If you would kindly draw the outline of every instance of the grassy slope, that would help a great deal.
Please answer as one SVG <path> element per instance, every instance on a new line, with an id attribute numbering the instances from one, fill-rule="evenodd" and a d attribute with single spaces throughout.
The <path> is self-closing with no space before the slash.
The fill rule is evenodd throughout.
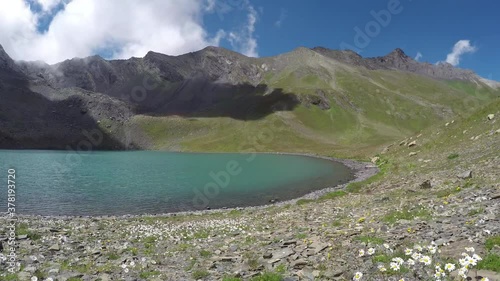
<path id="1" fill-rule="evenodd" d="M 241 121 L 223 117 L 185 119 L 178 117 L 151 117 L 137 116 L 132 122 L 142 128 L 151 139 L 155 149 L 171 149 L 189 151 L 233 152 L 246 150 L 263 151 L 304 152 L 355 158 L 365 158 L 374 154 L 387 144 L 416 133 L 432 125 L 459 116 L 465 116 L 500 94 L 482 85 L 475 85 L 463 82 L 443 82 L 412 74 L 390 71 L 371 71 L 364 69 L 358 69 L 314 56 L 306 60 L 291 61 L 282 71 L 266 73 L 264 83 L 273 87 L 297 94 L 300 98 L 305 95 L 316 95 L 319 89 L 324 92 L 331 106 L 329 110 L 322 110 L 315 106 L 302 104 L 290 112 L 278 112 L 256 121 Z"/>

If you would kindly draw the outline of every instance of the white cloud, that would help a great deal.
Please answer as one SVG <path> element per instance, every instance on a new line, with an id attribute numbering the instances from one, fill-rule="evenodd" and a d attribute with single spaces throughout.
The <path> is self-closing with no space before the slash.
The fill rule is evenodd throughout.
<path id="1" fill-rule="evenodd" d="M 143 57 L 150 50 L 171 55 L 176 55 L 198 50 L 208 45 L 218 45 L 223 38 L 231 41 L 236 50 L 248 55 L 256 55 L 257 42 L 254 36 L 257 13 L 249 4 L 248 27 L 241 31 L 232 33 L 234 38 L 228 36 L 226 31 L 220 30 L 213 38 L 209 36 L 203 25 L 203 15 L 215 6 L 216 1 L 208 0 L 150 0 L 146 1 L 126 0 L 51 0 L 31 0 L 39 3 L 44 11 L 39 14 L 32 12 L 27 1 L 21 0 L 0 0 L 0 43 L 14 59 L 25 60 L 43 60 L 49 63 L 55 63 L 69 58 L 90 56 L 101 50 L 111 50 L 113 58 Z M 60 3 L 65 3 L 65 8 L 56 14 L 46 32 L 40 33 L 37 29 L 39 19 Z"/>
<path id="2" fill-rule="evenodd" d="M 287 11 L 285 9 L 281 9 L 280 15 L 278 20 L 274 23 L 275 27 L 280 28 L 285 20 L 287 16 Z"/>
<path id="3" fill-rule="evenodd" d="M 454 66 L 455 66 L 459 65 L 462 54 L 463 55 L 467 53 L 474 53 L 477 49 L 476 47 L 471 45 L 470 40 L 459 40 L 454 46 L 452 52 L 447 55 L 447 57 L 446 62 Z"/>
<path id="4" fill-rule="evenodd" d="M 233 48 L 245 55 L 251 57 L 258 57 L 258 53 L 257 51 L 258 45 L 257 40 L 255 37 L 255 25 L 258 19 L 258 14 L 256 10 L 249 4 L 247 8 L 248 10 L 247 21 L 246 25 L 240 30 L 236 32 L 230 32 L 228 35 L 228 39 L 231 44 Z"/>
<path id="5" fill-rule="evenodd" d="M 414 59 L 415 61 L 419 61 L 423 56 L 421 52 L 417 52 L 417 53 Z"/>

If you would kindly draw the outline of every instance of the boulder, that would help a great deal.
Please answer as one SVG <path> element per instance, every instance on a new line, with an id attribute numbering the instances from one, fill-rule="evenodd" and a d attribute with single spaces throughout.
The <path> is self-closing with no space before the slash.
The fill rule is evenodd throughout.
<path id="1" fill-rule="evenodd" d="M 468 179 L 472 178 L 472 172 L 473 171 L 469 170 L 467 171 L 466 171 L 457 175 L 458 178 L 463 179 Z"/>
<path id="2" fill-rule="evenodd" d="M 494 114 L 490 114 L 487 116 L 488 120 L 492 120 L 496 117 L 495 116 Z"/>

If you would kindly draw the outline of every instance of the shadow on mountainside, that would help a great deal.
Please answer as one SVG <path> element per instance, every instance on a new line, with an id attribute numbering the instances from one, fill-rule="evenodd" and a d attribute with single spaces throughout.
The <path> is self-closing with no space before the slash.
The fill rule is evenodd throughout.
<path id="1" fill-rule="evenodd" d="M 228 83 L 220 83 L 202 79 L 190 79 L 182 82 L 174 83 L 169 82 L 149 90 L 129 90 L 137 89 L 137 85 L 124 85 L 106 92 L 110 96 L 123 100 L 133 105 L 137 114 L 153 116 L 170 116 L 175 115 L 185 117 L 227 117 L 240 120 L 256 120 L 261 119 L 277 111 L 291 111 L 301 103 L 296 94 L 285 92 L 281 89 L 271 89 L 266 85 L 262 84 L 255 86 L 248 84 L 233 85 Z M 131 94 L 123 95 L 124 91 Z"/>
<path id="2" fill-rule="evenodd" d="M 71 96 L 63 100 L 52 101 L 41 95 L 30 90 L 27 79 L 22 74 L 3 69 L 0 70 L 0 149 L 51 149 L 88 150 L 121 149 L 123 145 L 100 128 L 96 121 L 86 111 L 83 99 L 77 96 Z"/>

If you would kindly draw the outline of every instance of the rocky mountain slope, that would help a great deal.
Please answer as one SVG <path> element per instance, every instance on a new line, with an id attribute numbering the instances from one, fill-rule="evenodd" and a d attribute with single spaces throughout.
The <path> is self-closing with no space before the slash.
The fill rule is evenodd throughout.
<path id="1" fill-rule="evenodd" d="M 446 118 L 466 115 L 482 105 L 500 96 L 497 83 L 479 77 L 471 71 L 455 68 L 445 64 L 437 65 L 416 62 L 398 49 L 385 56 L 376 58 L 363 58 L 354 52 L 330 50 L 323 48 L 300 48 L 280 56 L 264 58 L 250 58 L 222 48 L 208 47 L 200 51 L 174 57 L 150 52 L 143 58 L 132 58 L 128 60 L 106 60 L 98 56 L 71 59 L 51 66 L 42 62 L 15 62 L 0 48 L 0 148 L 39 148 L 76 149 L 89 141 L 88 132 L 93 131 L 102 141 L 92 143 L 91 149 L 125 149 L 132 148 L 192 151 L 239 151 L 243 149 L 262 151 L 317 152 L 355 157 L 371 154 L 385 144 L 401 137 L 410 135 Z M 262 131 L 272 133 L 271 140 L 254 139 Z"/>

